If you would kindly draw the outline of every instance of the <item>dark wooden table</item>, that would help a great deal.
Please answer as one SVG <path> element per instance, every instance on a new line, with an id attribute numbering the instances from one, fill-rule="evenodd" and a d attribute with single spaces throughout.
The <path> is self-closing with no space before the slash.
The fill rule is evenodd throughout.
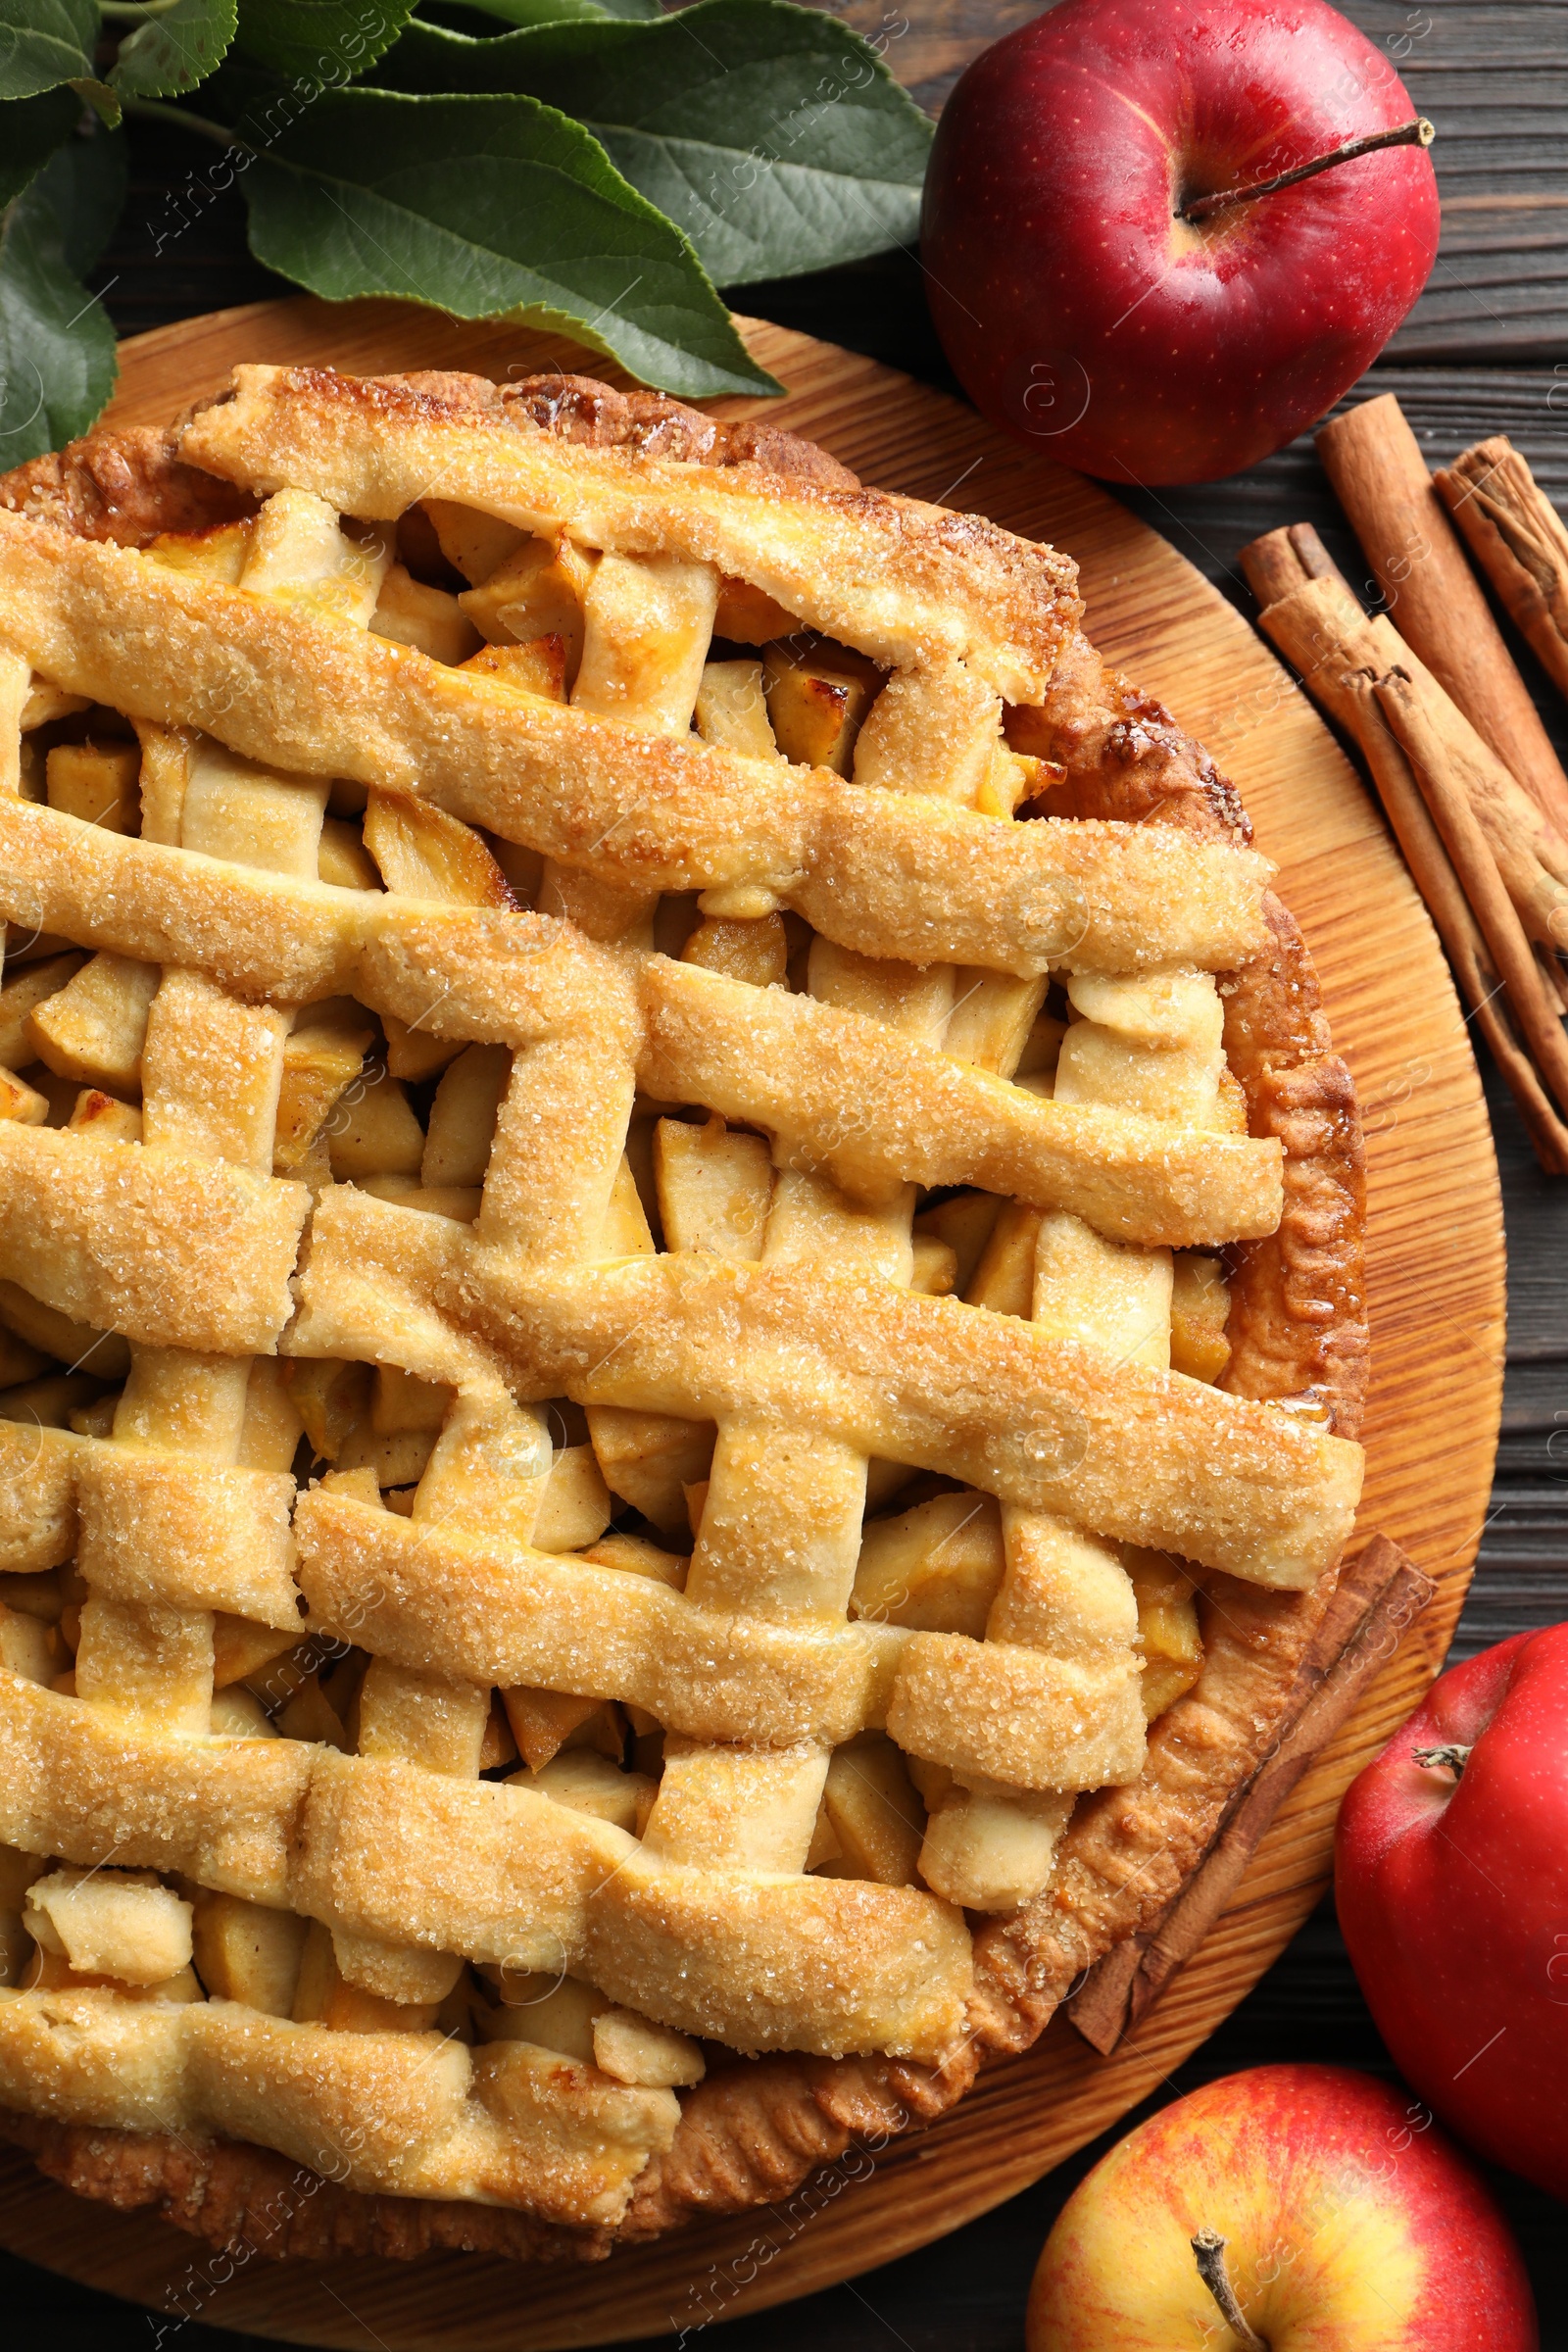
<path id="1" fill-rule="evenodd" d="M 1436 463 L 1489 432 L 1507 431 L 1561 507 L 1568 502 L 1568 4 L 1555 0 L 1348 0 L 1347 11 L 1396 62 L 1418 110 L 1436 122 L 1445 234 L 1433 280 L 1408 321 L 1351 398 L 1395 390 Z M 1540 1176 L 1506 1094 L 1486 1071 L 1503 1185 L 1509 1250 L 1509 1329 L 1503 1428 L 1493 1509 L 1452 1657 L 1568 1615 L 1568 1184 Z M 1006 2352 L 1018 2345 L 1030 2273 L 1054 2213 L 1108 2139 L 995 2213 L 923 2251 L 809 2301 L 705 2332 L 710 2352 L 840 2352 L 902 2344 L 906 2352 Z M 122 334 L 287 289 L 247 257 L 239 196 L 195 207 L 193 225 L 159 252 L 157 230 L 200 158 L 176 135 L 134 125 L 132 193 L 123 227 L 96 279 Z M 1332 2061 L 1391 2074 L 1326 1902 L 1250 1997 L 1152 2104 L 1241 2067 L 1288 2059 Z M 1137 495 L 1130 502 L 1248 612 L 1251 604 L 1235 563 L 1238 549 L 1265 528 L 1311 518 L 1353 577 L 1363 572 L 1305 438 L 1247 473 L 1216 485 Z M 926 317 L 916 257 L 900 254 L 850 269 L 738 291 L 736 306 L 869 353 L 931 382 L 956 389 Z M 869 33 L 899 25 L 886 50 L 895 72 L 933 112 L 981 46 L 1040 12 L 1014 0 L 838 0 L 837 13 Z M 155 2341 L 147 2315 L 0 2255 L 0 2285 L 15 2341 L 46 2342 L 52 2352 L 127 2352 Z M 1494 2183 L 1525 2248 L 1541 2304 L 1543 2352 L 1568 2352 L 1568 2228 L 1560 2205 L 1500 2173 Z M 178 2331 L 179 2352 L 263 2352 L 262 2343 L 193 2325 Z M 1525 661 L 1557 746 L 1568 756 L 1568 712 Z"/>

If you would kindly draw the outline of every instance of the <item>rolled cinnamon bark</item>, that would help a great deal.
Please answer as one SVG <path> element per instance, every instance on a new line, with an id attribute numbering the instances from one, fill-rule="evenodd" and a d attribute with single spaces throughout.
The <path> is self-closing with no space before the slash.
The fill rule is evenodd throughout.
<path id="1" fill-rule="evenodd" d="M 1500 600 L 1561 692 L 1568 696 L 1568 529 L 1535 479 L 1528 463 L 1505 436 L 1496 435 L 1471 447 L 1434 476 L 1445 505 Z"/>
<path id="2" fill-rule="evenodd" d="M 1363 740 L 1364 714 L 1358 710 L 1351 682 L 1361 672 L 1381 676 L 1398 667 L 1408 675 L 1474 808 L 1503 880 L 1528 934 L 1549 952 L 1568 945 L 1568 842 L 1521 790 L 1383 614 L 1368 619 L 1337 569 L 1328 570 L 1264 608 L 1262 627 L 1301 674 L 1310 694 L 1361 744 L 1371 761 L 1378 756 L 1372 739 Z M 1244 566 L 1277 582 L 1283 570 L 1277 554 L 1259 566 L 1250 548 L 1243 553 Z"/>
<path id="3" fill-rule="evenodd" d="M 1265 610 L 1285 600 L 1312 578 L 1334 578 L 1349 593 L 1348 587 L 1311 523 L 1301 523 L 1275 529 L 1244 547 L 1239 558 L 1246 576 L 1260 609 Z"/>
<path id="4" fill-rule="evenodd" d="M 1411 768 L 1379 705 L 1374 680 L 1364 675 L 1350 689 L 1365 714 L 1349 730 L 1365 754 L 1383 806 L 1411 874 L 1446 953 L 1467 1017 L 1481 1034 L 1514 1101 L 1541 1165 L 1548 1174 L 1568 1175 L 1568 1125 L 1559 1117 L 1521 1039 L 1492 956 Z"/>
<path id="5" fill-rule="evenodd" d="M 1315 444 L 1406 644 L 1419 657 L 1498 760 L 1562 833 L 1568 834 L 1568 780 L 1466 559 L 1416 440 L 1395 397 L 1386 393 L 1321 427 Z"/>
<path id="6" fill-rule="evenodd" d="M 1492 956 L 1532 1056 L 1559 1109 L 1568 1108 L 1568 1049 L 1558 1004 L 1551 1002 L 1517 910 L 1505 889 L 1448 737 L 1435 721 L 1430 703 L 1401 668 L 1396 667 L 1375 681 L 1374 693 L 1410 764 L 1455 869 L 1464 876 L 1465 894 Z"/>
<path id="7" fill-rule="evenodd" d="M 1373 679 L 1400 660 L 1414 662 L 1389 622 L 1368 623 L 1311 525 L 1273 531 L 1242 551 L 1241 564 L 1262 607 L 1262 627 L 1301 673 L 1315 700 L 1362 752 L 1402 854 L 1448 956 L 1466 1013 L 1481 1033 L 1514 1101 L 1541 1164 L 1548 1174 L 1568 1174 L 1568 1127 L 1559 1117 L 1519 1035 L 1490 951 L 1408 762 L 1377 701 Z M 1532 826 L 1541 823 L 1533 805 L 1526 803 Z"/>

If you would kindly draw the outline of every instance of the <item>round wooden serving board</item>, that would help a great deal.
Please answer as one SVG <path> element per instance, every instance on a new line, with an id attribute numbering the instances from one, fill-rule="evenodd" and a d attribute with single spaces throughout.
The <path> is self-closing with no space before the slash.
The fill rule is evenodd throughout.
<path id="1" fill-rule="evenodd" d="M 726 416 L 756 408 L 821 443 L 872 484 L 975 511 L 1070 553 L 1081 565 L 1091 637 L 1107 657 L 1169 706 L 1236 781 L 1316 959 L 1336 1043 L 1353 1069 L 1368 1127 L 1370 1296 L 1374 1353 L 1362 1532 L 1387 1531 L 1441 1584 L 1440 1595 L 1368 1694 L 1346 1733 L 1297 1788 L 1210 1940 L 1108 2062 L 1092 2053 L 1060 2015 L 1033 2052 L 987 2075 L 955 2113 L 927 2132 L 849 2154 L 788 2204 L 699 2227 L 597 2265 L 529 2269 L 468 2256 L 237 2268 L 147 2213 L 120 2215 L 76 2201 L 9 2153 L 0 2171 L 0 2239 L 20 2255 L 165 2313 L 304 2344 L 402 2352 L 536 2352 L 691 2328 L 837 2282 L 947 2232 L 1033 2181 L 1146 2096 L 1223 2019 L 1281 1950 L 1327 1885 L 1335 1808 L 1348 1782 L 1403 1718 L 1440 1662 L 1463 1596 L 1488 1501 L 1499 1414 L 1505 1307 L 1502 1229 L 1494 1153 L 1467 1033 L 1435 935 L 1372 802 L 1308 703 L 1251 629 L 1181 556 L 1100 489 L 997 433 L 963 406 L 846 351 L 763 324 L 747 324 L 751 348 L 789 387 L 783 402 L 722 404 Z M 237 361 L 315 362 L 360 372 L 445 367 L 513 377 L 556 364 L 614 376 L 615 370 L 558 340 L 378 301 L 336 309 L 302 299 L 226 311 L 128 341 L 111 423 L 163 423 L 219 387 Z"/>

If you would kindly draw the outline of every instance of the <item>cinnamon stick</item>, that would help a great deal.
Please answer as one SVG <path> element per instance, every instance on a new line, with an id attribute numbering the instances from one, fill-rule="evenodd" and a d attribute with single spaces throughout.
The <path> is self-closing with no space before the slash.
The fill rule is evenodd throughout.
<path id="1" fill-rule="evenodd" d="M 1401 666 L 1396 666 L 1374 683 L 1377 699 L 1411 765 L 1454 867 L 1463 877 L 1466 898 L 1488 946 L 1532 1056 L 1559 1108 L 1568 1108 L 1568 1040 L 1563 1031 L 1560 1006 L 1551 1003 L 1519 914 L 1505 889 L 1449 738 L 1436 721 L 1430 704 Z"/>
<path id="2" fill-rule="evenodd" d="M 1301 673 L 1308 690 L 1374 760 L 1374 745 L 1362 740 L 1352 683 L 1361 672 L 1380 676 L 1397 667 L 1410 677 L 1479 817 L 1504 883 L 1529 935 L 1550 952 L 1568 943 L 1568 840 L 1544 817 L 1412 652 L 1387 615 L 1367 616 L 1308 525 L 1271 534 L 1243 551 L 1242 563 L 1262 603 L 1261 625 Z M 1287 558 L 1300 573 L 1296 588 L 1276 597 L 1267 591 L 1285 586 Z M 1308 559 L 1321 567 L 1308 573 Z"/>
<path id="3" fill-rule="evenodd" d="M 1561 832 L 1568 835 L 1568 780 L 1487 604 L 1413 434 L 1394 395 L 1385 394 L 1329 422 L 1315 436 L 1318 451 L 1403 637 L 1503 765 Z"/>
<path id="4" fill-rule="evenodd" d="M 1379 1534 L 1345 1568 L 1292 1690 L 1271 1753 L 1228 1809 L 1204 1857 L 1152 1930 L 1119 1945 L 1097 1964 L 1067 2009 L 1075 2028 L 1102 2055 L 1110 2055 L 1121 2036 L 1200 1945 L 1235 1891 L 1261 1838 L 1287 1795 L 1340 1731 L 1368 1683 L 1396 1651 L 1403 1635 L 1437 1589 L 1393 1541 Z"/>
<path id="5" fill-rule="evenodd" d="M 1557 1114 L 1521 1039 L 1489 950 L 1408 761 L 1386 721 L 1371 677 L 1361 677 L 1350 690 L 1366 715 L 1351 731 L 1365 752 L 1386 814 L 1448 958 L 1462 1004 L 1484 1039 L 1517 1107 L 1541 1165 L 1547 1174 L 1568 1175 L 1568 1126 Z"/>
<path id="6" fill-rule="evenodd" d="M 1568 696 L 1568 529 L 1536 480 L 1528 463 L 1505 436 L 1498 435 L 1472 446 L 1434 476 L 1440 496 L 1499 599 L 1561 692 Z"/>
<path id="7" fill-rule="evenodd" d="M 1262 607 L 1262 627 L 1300 671 L 1315 700 L 1361 750 L 1405 860 L 1442 939 L 1464 1005 L 1489 1046 L 1545 1172 L 1568 1175 L 1568 1133 L 1529 1057 L 1501 990 L 1501 979 L 1407 760 L 1372 690 L 1374 677 L 1404 663 L 1420 668 L 1386 618 L 1368 622 L 1310 524 L 1273 531 L 1242 551 L 1241 564 Z M 1555 908 L 1530 842 L 1514 841 L 1516 855 L 1497 861 L 1505 880 L 1524 872 L 1521 896 L 1537 896 L 1536 911 L 1552 931 Z M 1500 794 L 1492 808 L 1494 823 L 1503 808 L 1517 812 L 1516 804 Z M 1530 827 L 1544 827 L 1533 806 L 1520 796 Z M 1471 748 L 1488 757 L 1472 733 Z"/>
<path id="8" fill-rule="evenodd" d="M 1260 609 L 1282 602 L 1310 579 L 1326 577 L 1338 580 L 1349 590 L 1312 524 L 1302 523 L 1278 528 L 1254 540 L 1241 551 L 1240 563 Z"/>

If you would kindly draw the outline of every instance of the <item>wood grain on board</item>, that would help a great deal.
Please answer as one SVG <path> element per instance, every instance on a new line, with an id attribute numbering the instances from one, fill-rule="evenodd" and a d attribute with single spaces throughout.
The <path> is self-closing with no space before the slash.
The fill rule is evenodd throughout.
<path id="1" fill-rule="evenodd" d="M 1071 552 L 1082 567 L 1090 635 L 1121 667 L 1168 702 L 1237 782 L 1316 958 L 1337 1044 L 1350 1061 L 1367 1115 L 1373 1367 L 1363 1531 L 1387 1530 L 1440 1582 L 1440 1595 L 1337 1741 L 1291 1796 L 1210 1941 L 1109 2061 L 1099 2059 L 1059 2019 L 1032 2053 L 993 2074 L 932 2132 L 852 2152 L 788 2204 L 703 2226 L 592 2268 L 530 2269 L 450 2255 L 408 2266 L 370 2261 L 241 2268 L 220 2278 L 213 2256 L 151 2216 L 87 2209 L 12 2158 L 0 2170 L 0 2241 L 33 2261 L 171 2313 L 299 2343 L 417 2352 L 523 2352 L 688 2329 L 843 2279 L 951 2230 L 1043 2175 L 1154 2088 L 1255 1983 L 1316 1902 L 1327 1880 L 1334 1814 L 1347 1782 L 1408 1711 L 1436 1666 L 1460 1606 L 1486 1507 L 1496 1437 L 1503 1349 L 1503 1263 L 1495 1160 L 1468 1037 L 1430 923 L 1358 779 L 1306 702 L 1236 611 L 1171 546 L 1097 488 L 1000 437 L 959 404 L 846 351 L 752 321 L 748 340 L 790 389 L 766 414 L 818 440 L 872 483 L 970 508 Z M 122 347 L 123 377 L 110 421 L 161 422 L 220 384 L 235 360 L 311 360 L 361 370 L 438 366 L 480 368 L 500 378 L 554 363 L 608 370 L 565 345 L 504 327 L 467 326 L 387 303 L 332 310 L 302 299 L 195 319 Z"/>

